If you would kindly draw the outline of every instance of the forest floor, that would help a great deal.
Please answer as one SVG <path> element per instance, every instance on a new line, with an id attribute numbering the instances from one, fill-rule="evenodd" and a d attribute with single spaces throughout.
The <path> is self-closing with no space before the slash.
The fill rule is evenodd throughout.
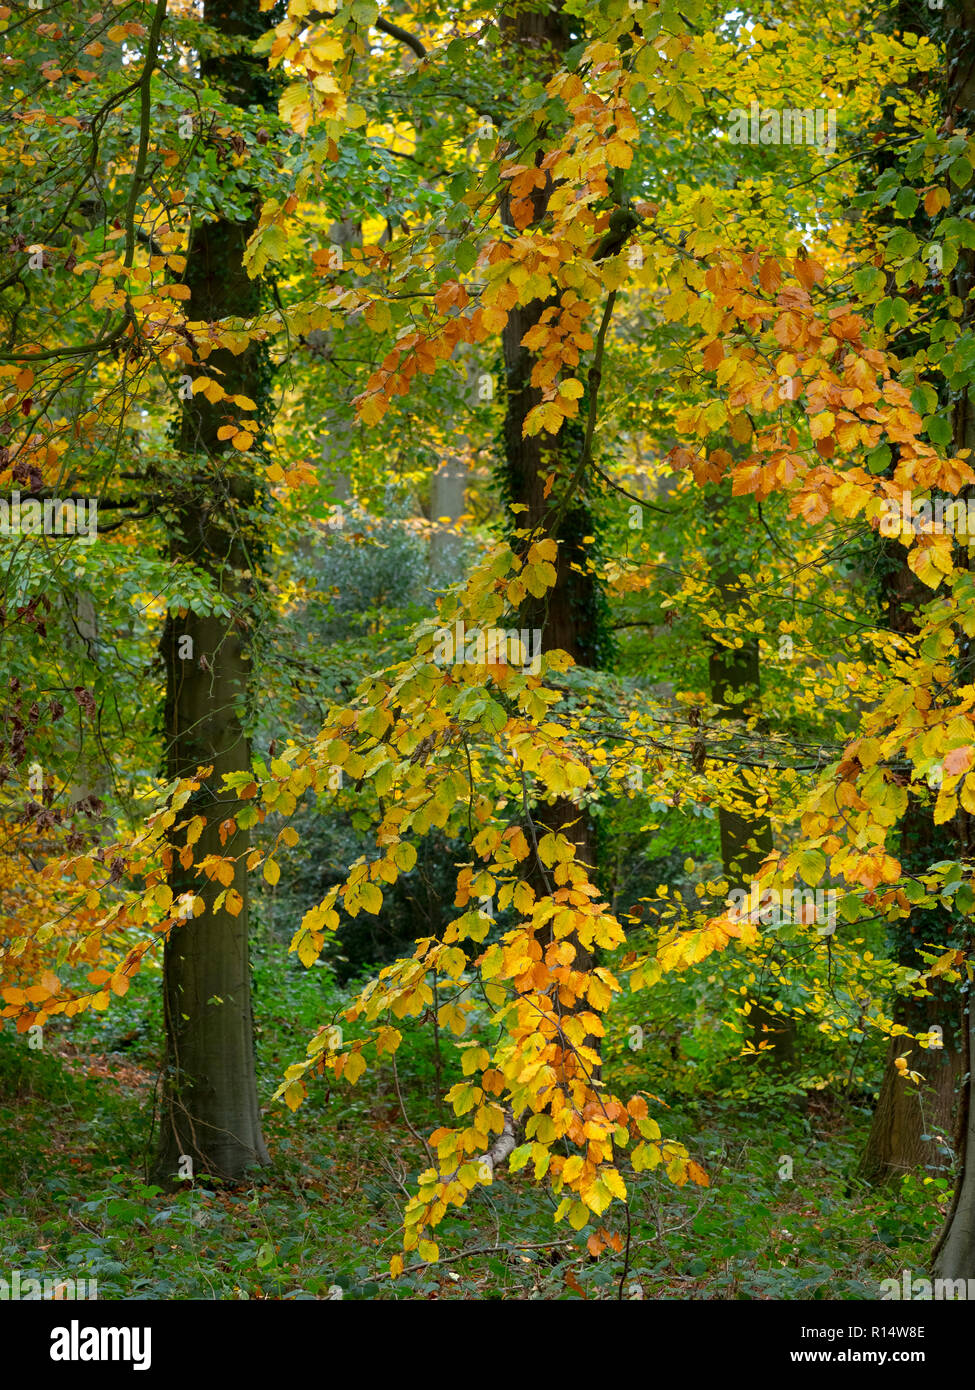
<path id="1" fill-rule="evenodd" d="M 614 1203 L 605 1223 L 620 1246 L 594 1259 L 585 1248 L 588 1234 L 552 1222 L 555 1200 L 532 1180 L 531 1167 L 476 1190 L 465 1209 L 451 1212 L 436 1232 L 441 1261 L 388 1278 L 388 1259 L 400 1249 L 402 1209 L 427 1158 L 411 1129 L 425 1135 L 441 1121 L 436 1100 L 439 1063 L 427 1040 L 405 1037 L 395 1080 L 388 1065 L 350 1087 L 315 1090 L 295 1114 L 268 1101 L 285 1065 L 304 1052 L 303 1041 L 321 1019 L 321 974 L 294 971 L 277 957 L 257 971 L 258 1062 L 265 1131 L 274 1165 L 249 1186 L 227 1190 L 198 1184 L 168 1195 L 145 1184 L 157 1080 L 157 981 L 148 980 L 131 1008 L 47 1031 L 43 1050 L 31 1053 L 24 1037 L 0 1033 L 0 1269 L 35 1278 L 95 1278 L 101 1299 L 381 1298 L 464 1299 L 877 1299 L 879 1280 L 923 1271 L 949 1195 L 945 1179 L 910 1175 L 891 1187 L 872 1190 L 853 1176 L 869 1125 L 869 1112 L 824 1092 L 805 1098 L 671 1102 L 664 1133 L 683 1142 L 711 1176 L 711 1186 L 678 1188 L 658 1174 L 641 1174 L 632 1188 L 628 1247 L 625 1208 Z"/>

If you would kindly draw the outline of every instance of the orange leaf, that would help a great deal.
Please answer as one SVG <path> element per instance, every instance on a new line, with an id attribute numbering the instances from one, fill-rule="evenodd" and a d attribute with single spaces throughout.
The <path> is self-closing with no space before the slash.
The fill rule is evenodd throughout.
<path id="1" fill-rule="evenodd" d="M 975 747 L 970 745 L 954 749 L 947 753 L 944 759 L 944 771 L 949 775 L 957 775 L 967 771 L 971 767 L 975 753 Z"/>
<path id="2" fill-rule="evenodd" d="M 725 357 L 723 342 L 719 339 L 713 341 L 704 349 L 703 356 L 704 365 L 707 370 L 714 370 Z"/>

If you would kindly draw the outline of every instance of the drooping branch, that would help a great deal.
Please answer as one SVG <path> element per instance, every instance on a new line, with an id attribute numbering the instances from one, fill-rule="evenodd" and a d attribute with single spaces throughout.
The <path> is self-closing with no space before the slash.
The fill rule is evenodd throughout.
<path id="1" fill-rule="evenodd" d="M 127 269 L 132 267 L 135 249 L 135 219 L 139 196 L 144 188 L 151 129 L 152 107 L 151 82 L 157 63 L 161 32 L 167 9 L 167 0 L 158 0 L 148 36 L 144 69 L 140 82 L 140 122 L 138 150 L 132 175 L 125 218 L 126 248 L 123 264 Z"/>

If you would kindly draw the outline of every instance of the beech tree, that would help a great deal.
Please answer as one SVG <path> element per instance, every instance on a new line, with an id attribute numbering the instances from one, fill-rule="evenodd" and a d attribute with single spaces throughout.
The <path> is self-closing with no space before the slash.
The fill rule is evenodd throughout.
<path id="1" fill-rule="evenodd" d="M 972 812 L 975 730 L 963 670 L 974 621 L 971 577 L 929 500 L 959 497 L 974 482 L 968 414 L 972 156 L 965 61 L 955 62 L 955 120 L 917 78 L 943 62 L 937 33 L 863 31 L 852 6 L 827 14 L 802 2 L 786 20 L 712 5 L 614 1 L 383 16 L 371 0 L 271 13 L 256 49 L 280 82 L 277 117 L 261 111 L 263 75 L 222 43 L 191 72 L 202 34 L 190 13 L 168 24 L 162 0 L 147 18 L 114 26 L 137 80 L 80 76 L 22 39 L 46 97 L 20 99 L 22 126 L 43 128 L 53 158 L 127 102 L 139 117 L 98 154 L 114 169 L 103 222 L 57 268 L 89 284 L 54 329 L 31 298 L 8 312 L 8 475 L 60 487 L 69 436 L 85 445 L 71 464 L 92 485 L 107 462 L 105 499 L 138 519 L 138 501 L 171 519 L 165 560 L 191 561 L 165 591 L 169 779 L 135 829 L 53 860 L 43 872 L 64 921 L 12 928 L 2 954 L 4 1015 L 21 1026 L 106 1004 L 164 946 L 172 1064 L 161 1167 L 185 1154 L 225 1177 L 264 1157 L 250 1064 L 245 875 L 276 883 L 287 867 L 296 808 L 346 778 L 371 829 L 370 847 L 295 925 L 290 949 L 310 968 L 342 920 L 381 913 L 387 889 L 415 869 L 418 841 L 437 833 L 464 846 L 449 921 L 369 982 L 340 1019 L 324 1019 L 276 1093 L 294 1110 L 324 1073 L 352 1084 L 402 1044 L 401 1020 L 430 1015 L 456 1039 L 463 1079 L 445 1094 L 456 1121 L 430 1136 L 433 1155 L 405 1209 L 404 1251 L 436 1259 L 435 1227 L 476 1188 L 528 1165 L 593 1254 L 622 1245 L 603 1218 L 645 1170 L 706 1187 L 710 1177 L 677 1136 L 664 1135 L 652 1092 L 613 1095 L 600 1076 L 615 1000 L 706 961 L 763 963 L 803 998 L 794 1009 L 834 1036 L 909 1037 L 889 1012 L 891 992 L 957 986 L 968 978 L 968 945 L 923 941 L 915 965 L 873 959 L 864 925 L 975 909 L 967 858 L 907 860 L 912 803 L 939 825 Z M 327 505 L 307 453 L 321 416 L 305 399 L 311 347 L 354 345 L 354 414 L 343 440 L 342 471 L 364 493 L 395 473 L 389 453 L 441 425 L 467 353 L 503 363 L 505 525 L 398 654 L 325 709 L 319 730 L 252 758 L 247 750 L 248 657 L 261 578 L 261 491 L 281 517 Z M 723 874 L 645 933 L 617 915 L 600 891 L 592 826 L 600 809 L 635 793 L 674 814 L 692 804 L 724 836 Z M 673 663 L 695 679 L 663 692 L 613 679 L 600 603 L 645 598 L 698 640 Z M 843 604 L 851 587 L 837 537 L 873 544 L 878 531 L 896 540 L 925 594 L 908 631 L 887 633 Z M 143 412 L 161 450 L 163 406 L 181 376 L 192 378 L 164 475 L 137 473 L 136 501 L 120 494 L 117 440 Z M 601 550 L 594 536 L 612 502 L 641 507 L 664 474 L 681 533 Z M 226 166 L 217 207 L 171 134 L 186 75 L 213 118 L 206 168 Z M 885 92 L 901 89 L 897 130 L 877 132 L 900 156 L 866 190 L 868 205 L 895 209 L 889 227 L 852 219 Z M 940 255 L 945 310 L 924 346 L 905 354 L 903 332 L 926 329 L 927 247 L 907 222 L 922 210 Z M 13 252 L 12 293 L 34 256 L 55 256 L 43 178 L 30 195 L 33 240 Z M 767 906 L 797 886 L 836 896 L 836 932 L 806 914 L 770 921 Z M 963 1164 L 958 1205 L 941 1257 L 953 1271 L 969 1262 L 969 1170 Z M 281 432 L 265 445 L 264 347 L 282 367 Z M 704 562 L 718 494 L 752 513 Z M 791 111 L 821 115 L 819 140 L 783 144 L 784 96 Z M 62 115 L 51 89 L 66 73 L 87 102 L 87 116 Z M 337 257 L 325 230 L 353 211 L 363 234 Z M 93 964 L 87 988 L 53 970 L 61 944 L 71 964 Z M 954 395 L 951 423 L 926 375 L 933 361 Z M 781 637 L 807 647 L 805 670 L 787 668 Z M 838 156 L 831 131 L 838 110 L 856 151 Z M 631 410 L 625 396 L 647 372 L 655 393 Z M 924 496 L 929 517 L 904 525 L 904 499 Z M 491 1045 L 465 1034 L 475 1009 L 488 1019 Z M 74 390 L 80 398 L 69 419 L 45 403 Z M 512 634 L 541 630 L 537 661 Z M 239 27 L 221 10 L 208 12 L 227 40 Z M 921 1077 L 900 1053 L 893 1066 L 912 1085 Z M 69 43 L 98 44 L 78 17 Z M 937 1040 L 919 1028 L 909 1041 L 927 1053 Z M 145 578 L 159 579 L 163 555 L 146 557 Z M 78 198 L 101 167 L 83 162 Z M 491 901 L 511 924 L 492 929 Z"/>

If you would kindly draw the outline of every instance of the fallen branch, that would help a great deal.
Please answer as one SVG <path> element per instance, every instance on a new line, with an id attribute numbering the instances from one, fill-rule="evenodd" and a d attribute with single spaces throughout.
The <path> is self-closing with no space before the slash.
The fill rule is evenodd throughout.
<path id="1" fill-rule="evenodd" d="M 561 1247 L 574 1247 L 576 1242 L 569 1240 L 561 1240 L 536 1244 L 500 1245 L 480 1247 L 461 1252 L 455 1255 L 445 1255 L 431 1261 L 425 1261 L 405 1268 L 397 1277 L 427 1269 L 439 1264 L 448 1264 L 480 1255 L 487 1255 L 528 1250 L 540 1250 Z M 388 1270 L 377 1275 L 375 1279 L 389 1278 L 393 1277 Z"/>
<path id="2" fill-rule="evenodd" d="M 478 1157 L 476 1163 L 488 1165 L 492 1179 L 496 1166 L 508 1158 L 515 1148 L 517 1141 L 513 1116 L 511 1109 L 506 1109 L 504 1115 L 504 1122 L 502 1132 L 492 1145 L 488 1152 Z"/>
<path id="3" fill-rule="evenodd" d="M 504 1112 L 504 1118 L 502 1132 L 487 1152 L 469 1161 L 478 1165 L 479 1171 L 478 1176 L 480 1181 L 493 1180 L 495 1169 L 501 1163 L 513 1152 L 517 1142 L 514 1120 L 511 1110 L 506 1108 Z M 439 1173 L 440 1181 L 447 1183 L 453 1180 L 463 1163 L 462 1161 L 449 1173 Z M 481 1170 L 484 1165 L 488 1171 L 485 1175 Z"/>

